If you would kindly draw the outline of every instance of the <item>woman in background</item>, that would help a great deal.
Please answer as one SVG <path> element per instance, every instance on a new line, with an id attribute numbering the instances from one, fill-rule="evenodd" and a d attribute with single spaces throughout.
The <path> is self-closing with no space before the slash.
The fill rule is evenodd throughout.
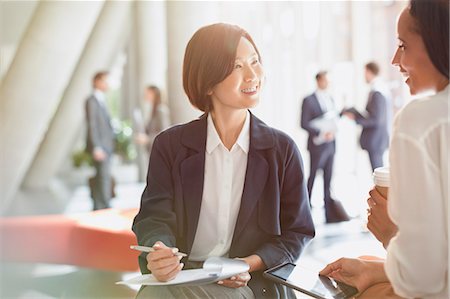
<path id="1" fill-rule="evenodd" d="M 140 133 L 136 136 L 136 140 L 138 144 L 145 145 L 148 150 L 148 153 L 150 153 L 155 137 L 161 132 L 170 126 L 170 122 L 169 111 L 168 107 L 162 102 L 161 93 L 160 89 L 157 86 L 151 85 L 146 88 L 145 93 L 145 99 L 150 105 L 150 114 L 149 118 L 145 127 L 145 133 Z"/>
<path id="2" fill-rule="evenodd" d="M 390 160 L 391 184 L 388 201 L 374 189 L 370 191 L 368 227 L 387 248 L 387 257 L 385 261 L 372 261 L 342 258 L 329 265 L 320 273 L 357 287 L 362 297 L 370 298 L 370 293 L 384 299 L 383 294 L 371 290 L 381 283 L 390 283 L 396 295 L 409 298 L 449 298 L 449 213 L 448 191 L 449 186 L 448 165 L 450 131 L 449 108 L 449 0 L 412 0 L 407 8 L 400 15 L 397 26 L 399 45 L 391 64 L 398 66 L 412 95 L 416 95 L 432 91 L 433 95 L 412 101 L 400 111 L 395 120 L 390 150 Z"/>

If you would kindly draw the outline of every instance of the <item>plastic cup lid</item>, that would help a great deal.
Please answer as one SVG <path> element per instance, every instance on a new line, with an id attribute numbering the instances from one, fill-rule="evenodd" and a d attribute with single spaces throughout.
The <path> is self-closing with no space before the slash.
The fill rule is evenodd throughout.
<path id="1" fill-rule="evenodd" d="M 380 168 L 376 168 L 373 173 L 373 178 L 375 185 L 383 187 L 389 187 L 390 176 L 389 173 L 389 167 L 378 167 Z"/>

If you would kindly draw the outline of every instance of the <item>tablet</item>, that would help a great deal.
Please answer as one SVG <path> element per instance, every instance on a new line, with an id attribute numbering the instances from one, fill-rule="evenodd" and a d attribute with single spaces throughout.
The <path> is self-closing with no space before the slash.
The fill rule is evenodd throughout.
<path id="1" fill-rule="evenodd" d="M 286 263 L 264 271 L 263 275 L 267 278 L 311 296 L 315 298 L 324 299 L 343 299 L 350 298 L 358 293 L 357 289 L 341 282 L 339 282 L 325 276 L 321 276 L 316 272 L 306 268 L 290 263 Z"/>

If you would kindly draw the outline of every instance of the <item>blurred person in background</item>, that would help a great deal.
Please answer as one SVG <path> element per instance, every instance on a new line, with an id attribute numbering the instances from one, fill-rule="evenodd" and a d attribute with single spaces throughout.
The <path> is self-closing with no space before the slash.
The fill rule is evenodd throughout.
<path id="1" fill-rule="evenodd" d="M 108 72 L 97 72 L 93 78 L 93 93 L 86 101 L 87 135 L 87 151 L 91 154 L 96 172 L 95 177 L 89 180 L 89 184 L 91 189 L 91 195 L 93 199 L 93 210 L 109 208 L 112 195 L 113 186 L 111 172 L 111 159 L 114 149 L 114 134 L 109 113 L 107 107 L 105 94 L 108 90 Z"/>
<path id="2" fill-rule="evenodd" d="M 148 153 L 150 154 L 153 143 L 156 136 L 165 129 L 170 126 L 170 122 L 169 109 L 166 104 L 162 103 L 161 92 L 157 86 L 151 85 L 146 88 L 145 93 L 145 99 L 150 106 L 150 111 L 149 115 L 148 120 L 145 126 L 145 132 L 139 132 L 136 137 L 136 142 L 141 145 L 144 145 L 147 149 Z"/>
<path id="3" fill-rule="evenodd" d="M 138 162 L 139 180 L 144 181 L 146 177 L 148 168 L 150 154 L 155 137 L 162 131 L 170 126 L 170 115 L 168 106 L 162 101 L 162 97 L 160 89 L 154 85 L 150 85 L 145 88 L 144 95 L 145 104 L 149 106 L 142 109 L 135 109 L 133 112 L 133 117 L 135 129 L 135 134 L 134 139 L 137 146 L 138 158 L 137 156 Z M 148 117 L 143 117 L 142 111 L 148 111 Z M 147 119 L 146 123 L 144 123 L 144 119 Z"/>
<path id="4" fill-rule="evenodd" d="M 336 148 L 335 135 L 337 128 L 337 112 L 334 101 L 327 90 L 328 84 L 327 72 L 321 71 L 316 76 L 317 90 L 303 100 L 301 111 L 301 127 L 309 133 L 307 148 L 310 154 L 310 172 L 307 185 L 309 195 L 311 200 L 314 183 L 316 174 L 319 169 L 323 169 L 324 206 L 325 210 L 326 222 L 331 223 L 335 222 L 348 221 L 349 217 L 340 202 L 331 197 L 331 184 L 335 152 Z M 330 114 L 330 118 L 325 116 Z"/>
<path id="5" fill-rule="evenodd" d="M 431 94 L 412 101 L 399 112 L 394 121 L 390 150 L 390 185 L 388 199 L 383 197 L 375 188 L 370 191 L 368 218 L 368 229 L 385 245 L 387 252 L 386 260 L 370 261 L 366 259 L 356 259 L 342 258 L 324 268 L 321 273 L 356 287 L 362 293 L 360 298 L 397 298 L 401 296 L 407 298 L 449 298 L 449 255 L 449 233 L 450 227 L 448 159 L 449 155 L 450 126 L 449 109 L 449 2 L 445 0 L 411 0 L 409 6 L 402 11 L 398 20 L 397 29 L 399 44 L 392 61 L 393 65 L 399 68 L 412 95 Z"/>
<path id="6" fill-rule="evenodd" d="M 342 114 L 353 120 L 358 124 L 362 126 L 362 130 L 360 138 L 360 147 L 368 152 L 370 163 L 373 171 L 376 168 L 383 166 L 383 157 L 384 153 L 388 147 L 389 141 L 388 127 L 389 123 L 391 106 L 389 92 L 379 77 L 380 67 L 374 62 L 370 62 L 365 65 L 365 80 L 370 86 L 370 91 L 364 113 L 359 113 L 355 108 L 345 109 Z"/>

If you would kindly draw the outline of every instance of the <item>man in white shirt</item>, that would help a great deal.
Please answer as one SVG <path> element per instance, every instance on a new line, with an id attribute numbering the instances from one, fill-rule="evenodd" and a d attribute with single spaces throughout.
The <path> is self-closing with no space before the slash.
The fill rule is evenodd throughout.
<path id="1" fill-rule="evenodd" d="M 315 92 L 304 99 L 302 104 L 301 119 L 301 127 L 307 131 L 309 135 L 307 148 L 310 153 L 310 173 L 307 185 L 310 198 L 314 183 L 316 173 L 318 169 L 323 169 L 324 189 L 325 214 L 327 223 L 346 221 L 350 219 L 339 201 L 332 199 L 330 190 L 335 150 L 335 137 L 336 125 L 328 125 L 333 120 L 327 119 L 326 115 L 334 114 L 335 118 L 337 114 L 333 100 L 327 91 L 328 84 L 327 73 L 323 71 L 316 74 L 317 89 Z"/>

